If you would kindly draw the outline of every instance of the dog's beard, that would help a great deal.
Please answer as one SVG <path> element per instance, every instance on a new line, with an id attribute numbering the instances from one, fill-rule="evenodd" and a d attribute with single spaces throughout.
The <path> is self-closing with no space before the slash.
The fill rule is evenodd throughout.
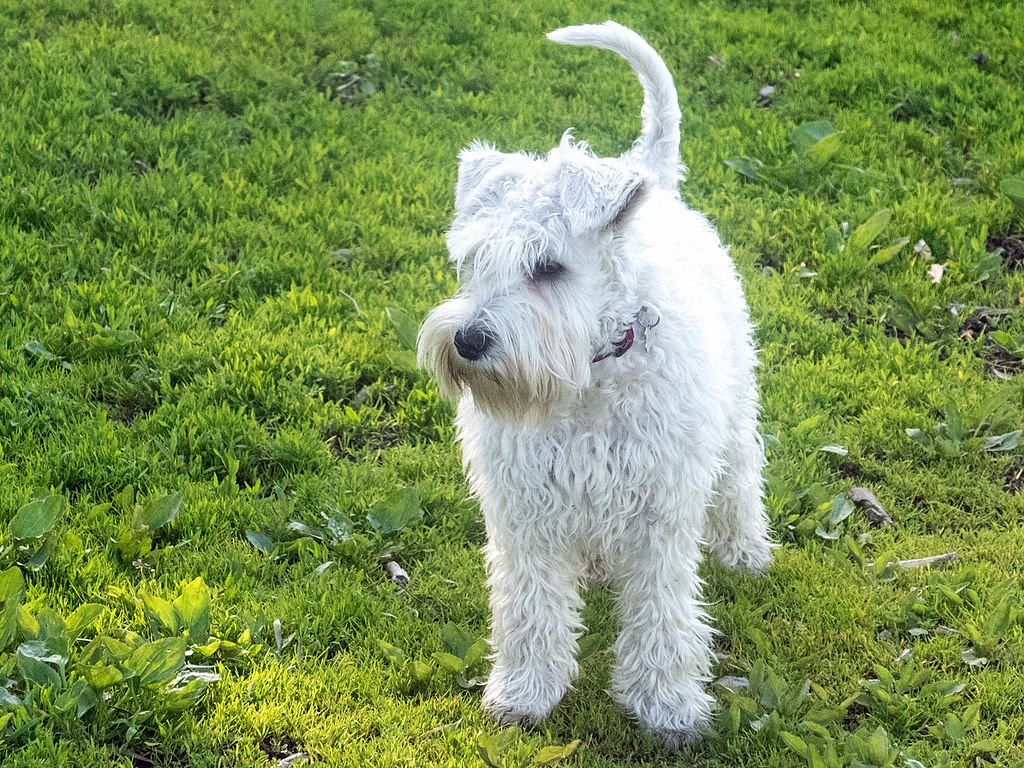
<path id="1" fill-rule="evenodd" d="M 590 383 L 590 340 L 575 339 L 566 328 L 552 328 L 544 314 L 509 329 L 490 323 L 488 328 L 494 337 L 493 347 L 477 361 L 462 359 L 454 345 L 454 334 L 466 319 L 465 300 L 457 297 L 433 310 L 426 319 L 420 331 L 418 345 L 419 361 L 437 382 L 441 394 L 455 403 L 469 390 L 476 407 L 496 419 L 504 422 L 537 423 L 548 421 L 579 396 Z"/>

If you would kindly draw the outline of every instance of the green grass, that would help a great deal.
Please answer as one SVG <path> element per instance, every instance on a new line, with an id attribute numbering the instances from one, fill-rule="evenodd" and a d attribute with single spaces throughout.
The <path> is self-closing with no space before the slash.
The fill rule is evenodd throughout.
<path id="1" fill-rule="evenodd" d="M 863 3 L 761 2 L 512 3 L 228 2 L 57 0 L 48 3 L 0 2 L 0 727 L 3 766 L 266 766 L 302 751 L 324 766 L 461 766 L 541 762 L 547 746 L 581 744 L 559 764 L 604 767 L 634 765 L 1019 765 L 1024 763 L 1024 634 L 1018 609 L 1024 566 L 1022 456 L 1011 435 L 1020 427 L 1024 222 L 1012 179 L 1024 176 L 1024 35 L 1015 3 L 914 0 Z M 478 681 L 488 614 L 481 558 L 482 524 L 462 478 L 448 407 L 413 362 L 408 340 L 418 318 L 456 288 L 444 251 L 458 149 L 478 136 L 507 149 L 547 150 L 570 125 L 602 155 L 625 150 L 639 129 L 640 89 L 622 61 L 605 52 L 569 50 L 543 40 L 550 28 L 612 17 L 641 31 L 665 57 L 680 86 L 688 202 L 714 219 L 740 268 L 758 328 L 771 516 L 782 546 L 771 574 L 759 581 L 706 565 L 707 599 L 721 633 L 716 674 L 749 677 L 746 691 L 713 690 L 721 705 L 712 734 L 675 758 L 629 722 L 604 694 L 615 627 L 613 595 L 596 587 L 588 593 L 586 656 L 578 686 L 540 731 L 502 734 L 480 711 Z M 851 486 L 870 487 L 896 523 L 877 530 L 841 502 Z M 960 559 L 941 568 L 896 569 L 892 562 L 955 551 Z M 412 577 L 404 592 L 389 583 L 384 561 L 397 561 Z M 928 279 L 931 264 L 947 265 L 939 284 Z"/>

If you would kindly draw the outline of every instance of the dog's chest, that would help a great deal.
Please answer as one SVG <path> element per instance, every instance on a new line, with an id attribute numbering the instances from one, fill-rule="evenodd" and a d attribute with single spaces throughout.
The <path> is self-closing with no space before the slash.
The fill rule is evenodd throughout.
<path id="1" fill-rule="evenodd" d="M 480 424 L 463 424 L 460 431 L 465 454 L 478 495 L 498 494 L 512 502 L 506 512 L 524 522 L 563 527 L 566 533 L 583 533 L 595 527 L 603 531 L 627 525 L 651 502 L 650 495 L 670 480 L 679 457 L 672 456 L 672 446 L 678 441 L 665 438 L 664 425 L 637 418 L 636 414 L 608 413 L 597 421 L 570 421 L 542 430 L 507 428 L 479 429 Z"/>

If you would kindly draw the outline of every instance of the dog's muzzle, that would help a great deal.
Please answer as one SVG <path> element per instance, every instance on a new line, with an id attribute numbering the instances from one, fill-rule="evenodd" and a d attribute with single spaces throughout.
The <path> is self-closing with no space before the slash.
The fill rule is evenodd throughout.
<path id="1" fill-rule="evenodd" d="M 482 325 L 471 325 L 465 328 L 458 329 L 454 335 L 454 345 L 459 356 L 470 361 L 474 361 L 482 357 L 493 342 L 493 338 Z"/>

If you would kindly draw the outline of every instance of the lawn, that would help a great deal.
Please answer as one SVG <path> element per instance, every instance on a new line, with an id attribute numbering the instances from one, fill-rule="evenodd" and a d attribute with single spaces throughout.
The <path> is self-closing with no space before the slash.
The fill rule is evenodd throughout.
<path id="1" fill-rule="evenodd" d="M 0 0 L 0 763 L 4 766 L 533 766 L 1018 766 L 1024 764 L 1024 446 L 1019 445 L 1024 411 L 1024 24 L 1019 3 L 941 0 L 579 3 L 278 0 Z M 459 148 L 479 137 L 505 148 L 546 152 L 570 126 L 602 155 L 624 151 L 639 130 L 640 89 L 625 63 L 605 51 L 567 49 L 544 40 L 549 29 L 613 18 L 642 32 L 664 56 L 680 87 L 687 203 L 707 213 L 730 245 L 758 326 L 769 510 L 780 546 L 772 572 L 759 580 L 705 564 L 706 598 L 718 629 L 716 675 L 719 707 L 712 731 L 676 757 L 631 723 L 606 697 L 615 597 L 605 588 L 589 589 L 581 678 L 543 729 L 500 731 L 480 710 L 488 616 L 481 552 L 483 525 L 462 477 L 449 406 L 414 361 L 417 322 L 457 286 L 444 252 Z M 893 521 L 876 527 L 847 493 L 866 487 Z M 921 565 L 902 562 L 950 553 L 957 558 Z"/>

